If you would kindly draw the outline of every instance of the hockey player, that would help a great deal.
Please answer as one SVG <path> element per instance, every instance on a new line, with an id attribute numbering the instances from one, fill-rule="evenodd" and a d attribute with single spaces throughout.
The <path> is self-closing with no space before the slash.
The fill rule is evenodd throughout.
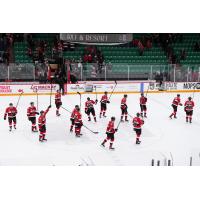
<path id="1" fill-rule="evenodd" d="M 74 123 L 76 116 L 77 110 L 79 107 L 77 104 L 71 114 L 71 118 L 70 116 L 71 123 L 70 132 L 73 132 Z"/>
<path id="2" fill-rule="evenodd" d="M 75 129 L 75 133 L 76 137 L 78 137 L 82 136 L 81 132 L 81 128 L 83 125 L 81 112 L 80 114 L 80 108 L 79 107 L 75 110 L 77 110 L 76 113 L 75 120 L 74 118 Z"/>
<path id="3" fill-rule="evenodd" d="M 127 121 L 128 123 L 127 114 L 128 114 L 127 109 L 128 108 L 126 102 L 127 98 L 127 94 L 125 94 L 121 101 L 121 120 L 123 123 L 123 117 L 125 114 L 125 121 Z"/>
<path id="4" fill-rule="evenodd" d="M 172 103 L 173 111 L 171 115 L 169 116 L 172 120 L 173 115 L 175 119 L 176 118 L 178 118 L 176 116 L 178 105 L 182 106 L 181 99 L 180 98 L 180 94 L 177 94 L 177 97 L 174 98 Z"/>
<path id="5" fill-rule="evenodd" d="M 144 122 L 140 117 L 140 113 L 138 113 L 137 112 L 136 117 L 133 118 L 133 124 L 134 130 L 136 133 L 136 144 L 140 144 L 142 142 L 138 139 L 140 139 L 140 136 L 142 132 L 142 129 L 141 128 L 144 123 Z"/>
<path id="6" fill-rule="evenodd" d="M 28 119 L 32 124 L 32 132 L 38 132 L 36 125 L 36 113 L 38 115 L 40 114 L 36 111 L 36 107 L 34 106 L 34 102 L 31 102 L 30 105 L 27 110 L 27 115 Z"/>
<path id="7" fill-rule="evenodd" d="M 105 91 L 103 96 L 102 97 L 100 101 L 101 105 L 100 111 L 101 109 L 100 114 L 100 119 L 102 115 L 103 112 L 103 117 L 107 117 L 105 115 L 105 113 L 107 109 L 107 103 L 111 103 L 110 102 L 108 99 L 107 92 Z"/>
<path id="8" fill-rule="evenodd" d="M 11 103 L 10 102 L 9 107 L 6 108 L 4 116 L 4 119 L 5 121 L 8 114 L 9 129 L 10 127 L 9 131 L 13 130 L 12 129 L 12 123 L 13 121 L 14 129 L 16 129 L 16 120 L 17 108 L 13 106 L 13 103 Z"/>
<path id="9" fill-rule="evenodd" d="M 114 150 L 116 148 L 113 148 L 114 136 L 115 132 L 117 132 L 117 130 L 118 129 L 114 128 L 115 117 L 111 117 L 111 121 L 109 121 L 106 132 L 107 136 L 106 140 L 105 138 L 104 141 L 100 144 L 104 147 L 105 147 L 105 143 L 109 140 L 110 140 L 110 144 L 109 148 L 110 150 Z"/>
<path id="10" fill-rule="evenodd" d="M 47 141 L 47 139 L 45 139 L 46 131 L 46 115 L 51 107 L 51 105 L 49 105 L 47 109 L 45 110 L 47 111 L 40 111 L 40 115 L 38 119 L 39 132 L 40 132 L 39 136 L 39 140 L 40 142 Z"/>
<path id="11" fill-rule="evenodd" d="M 147 99 L 148 98 L 143 96 L 145 95 L 142 93 L 141 92 L 140 103 L 141 113 L 141 117 L 145 117 L 146 118 L 147 117 L 146 113 L 147 109 L 146 105 Z M 144 116 L 143 114 L 144 112 Z"/>
<path id="12" fill-rule="evenodd" d="M 57 90 L 56 94 L 55 95 L 55 99 L 56 111 L 56 115 L 59 116 L 60 116 L 59 110 L 62 104 L 61 98 L 61 94 L 60 90 Z"/>
<path id="13" fill-rule="evenodd" d="M 189 122 L 192 123 L 192 117 L 193 113 L 194 101 L 193 102 L 191 97 L 188 97 L 188 99 L 185 103 L 184 105 L 184 109 L 186 113 L 186 121 L 187 123 L 189 118 Z"/>
<path id="14" fill-rule="evenodd" d="M 93 115 L 94 119 L 95 123 L 96 121 L 96 119 L 94 107 L 94 106 L 92 105 L 97 104 L 98 100 L 94 101 L 89 99 L 91 98 L 88 97 L 86 102 L 85 103 L 85 112 L 88 116 L 88 121 L 91 121 L 90 113 Z"/>

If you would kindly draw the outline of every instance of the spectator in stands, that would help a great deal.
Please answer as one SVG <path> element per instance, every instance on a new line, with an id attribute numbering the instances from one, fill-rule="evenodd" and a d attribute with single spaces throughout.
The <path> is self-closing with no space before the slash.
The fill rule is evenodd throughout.
<path id="1" fill-rule="evenodd" d="M 10 60 L 9 50 L 8 50 L 4 52 L 3 55 L 3 62 L 6 63 L 7 67 L 9 64 L 9 58 Z"/>
<path id="2" fill-rule="evenodd" d="M 186 53 L 185 49 L 182 49 L 180 52 L 180 60 L 185 60 L 186 58 Z"/>
<path id="3" fill-rule="evenodd" d="M 28 46 L 32 51 L 34 51 L 35 45 L 35 44 L 32 38 L 32 34 L 28 34 L 27 36 L 27 40 Z"/>
<path id="4" fill-rule="evenodd" d="M 139 55 L 142 56 L 144 51 L 144 47 L 141 41 L 139 41 L 138 44 L 139 51 Z"/>
<path id="5" fill-rule="evenodd" d="M 74 84 L 78 83 L 78 81 L 75 74 L 73 73 L 71 73 L 70 76 L 70 80 L 72 84 Z"/>
<path id="6" fill-rule="evenodd" d="M 196 51 L 200 51 L 200 46 L 198 42 L 196 42 L 194 46 L 194 50 Z"/>
<path id="7" fill-rule="evenodd" d="M 147 39 L 146 46 L 147 49 L 151 49 L 152 47 L 152 43 L 150 39 Z"/>

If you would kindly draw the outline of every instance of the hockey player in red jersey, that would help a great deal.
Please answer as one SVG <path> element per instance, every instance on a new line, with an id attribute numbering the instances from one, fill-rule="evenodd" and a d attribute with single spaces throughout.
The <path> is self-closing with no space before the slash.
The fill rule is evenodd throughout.
<path id="1" fill-rule="evenodd" d="M 79 107 L 75 110 L 77 110 L 76 113 L 75 120 L 74 118 L 75 129 L 75 133 L 76 137 L 80 137 L 82 135 L 81 132 L 81 128 L 83 125 L 81 112 L 80 114 L 80 108 Z"/>
<path id="2" fill-rule="evenodd" d="M 145 117 L 146 118 L 147 117 L 146 113 L 147 109 L 146 105 L 147 101 L 147 97 L 146 96 L 145 98 L 143 93 L 141 93 L 140 102 L 141 113 L 141 117 Z M 144 116 L 143 114 L 144 112 Z"/>
<path id="3" fill-rule="evenodd" d="M 169 116 L 172 120 L 173 115 L 175 119 L 176 118 L 178 117 L 176 115 L 177 111 L 178 105 L 182 106 L 181 99 L 180 98 L 180 94 L 177 94 L 177 97 L 174 98 L 172 103 L 173 111 L 171 115 Z"/>
<path id="4" fill-rule="evenodd" d="M 144 123 L 144 122 L 140 117 L 140 113 L 138 113 L 137 112 L 136 117 L 133 118 L 133 124 L 134 130 L 136 133 L 136 144 L 140 144 L 142 142 L 138 139 L 140 139 L 140 136 L 142 132 L 142 129 L 141 128 Z"/>
<path id="5" fill-rule="evenodd" d="M 95 123 L 96 121 L 96 117 L 94 107 L 94 106 L 92 105 L 97 104 L 97 100 L 95 101 L 89 99 L 91 98 L 88 97 L 86 102 L 85 103 L 85 112 L 88 116 L 88 121 L 91 121 L 90 113 L 93 115 L 94 119 Z"/>
<path id="6" fill-rule="evenodd" d="M 55 95 L 55 99 L 56 111 L 56 115 L 59 116 L 60 116 L 59 110 L 62 104 L 61 98 L 61 94 L 60 90 L 57 90 L 56 94 Z"/>
<path id="7" fill-rule="evenodd" d="M 101 105 L 100 111 L 101 109 L 100 114 L 100 119 L 102 117 L 102 113 L 103 113 L 103 117 L 107 117 L 105 115 L 107 108 L 107 103 L 111 103 L 110 102 L 108 99 L 107 93 L 106 90 L 103 96 L 102 96 L 100 101 Z"/>
<path id="8" fill-rule="evenodd" d="M 121 101 L 121 120 L 123 123 L 123 117 L 125 114 L 125 121 L 129 122 L 128 121 L 127 116 L 128 113 L 127 108 L 128 108 L 126 103 L 127 99 L 127 94 L 125 94 Z"/>
<path id="9" fill-rule="evenodd" d="M 105 138 L 104 141 L 100 144 L 104 147 L 105 147 L 105 143 L 109 140 L 110 140 L 110 144 L 109 148 L 110 150 L 114 150 L 116 148 L 113 148 L 114 136 L 115 132 L 117 132 L 117 130 L 118 129 L 114 128 L 115 117 L 111 117 L 111 121 L 109 121 L 106 132 L 107 136 L 106 140 Z"/>
<path id="10" fill-rule="evenodd" d="M 193 102 L 191 97 L 188 97 L 188 99 L 185 103 L 184 105 L 184 109 L 186 113 L 186 121 L 187 123 L 189 118 L 189 122 L 192 123 L 192 117 L 193 113 L 194 101 Z"/>
<path id="11" fill-rule="evenodd" d="M 30 105 L 27 110 L 27 115 L 28 119 L 32 124 L 32 132 L 39 132 L 37 131 L 36 122 L 36 113 L 38 115 L 40 114 L 36 111 L 36 107 L 34 106 L 34 102 L 31 102 Z"/>
<path id="12" fill-rule="evenodd" d="M 71 118 L 70 116 L 71 123 L 70 132 L 73 132 L 74 123 L 76 116 L 77 110 L 79 107 L 77 104 L 71 114 Z"/>
<path id="13" fill-rule="evenodd" d="M 13 130 L 12 129 L 12 123 L 13 121 L 14 129 L 16 129 L 16 120 L 17 108 L 13 106 L 12 102 L 11 104 L 10 102 L 9 107 L 6 108 L 4 116 L 4 119 L 5 121 L 8 114 L 9 129 L 10 127 L 9 131 Z"/>
<path id="14" fill-rule="evenodd" d="M 45 139 L 46 131 L 46 115 L 51 107 L 51 105 L 49 105 L 47 109 L 45 110 L 47 111 L 40 111 L 40 115 L 38 119 L 39 132 L 40 132 L 39 136 L 39 140 L 40 142 L 47 141 L 46 137 Z"/>

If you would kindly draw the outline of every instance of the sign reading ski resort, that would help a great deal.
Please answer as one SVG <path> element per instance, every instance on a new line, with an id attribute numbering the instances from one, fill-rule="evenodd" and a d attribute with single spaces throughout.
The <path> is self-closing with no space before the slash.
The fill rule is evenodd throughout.
<path id="1" fill-rule="evenodd" d="M 60 39 L 66 41 L 70 42 L 83 43 L 124 43 L 131 42 L 133 38 L 132 34 L 111 34 L 107 33 L 90 34 L 82 33 L 84 34 L 78 33 L 61 33 L 60 35 Z"/>

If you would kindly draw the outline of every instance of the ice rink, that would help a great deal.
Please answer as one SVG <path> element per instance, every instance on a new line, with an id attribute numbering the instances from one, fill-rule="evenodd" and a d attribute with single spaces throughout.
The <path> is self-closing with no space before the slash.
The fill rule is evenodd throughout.
<path id="1" fill-rule="evenodd" d="M 118 131 L 115 135 L 115 141 L 114 143 L 115 151 L 108 150 L 109 142 L 104 150 L 100 145 L 105 136 L 105 131 L 111 116 L 115 116 L 116 120 L 115 125 L 119 122 L 121 112 L 120 107 L 120 101 L 124 94 L 113 94 L 110 105 L 108 103 L 107 118 L 99 118 L 100 102 L 95 107 L 97 118 L 97 122 L 88 122 L 86 114 L 84 112 L 84 104 L 88 96 L 92 99 L 96 99 L 94 94 L 87 95 L 87 94 L 82 95 L 82 109 L 83 123 L 94 131 L 100 131 L 97 135 L 90 132 L 82 126 L 83 137 L 77 139 L 74 134 L 69 132 L 70 126 L 70 114 L 60 108 L 61 117 L 56 117 L 55 113 L 54 96 L 52 94 L 52 107 L 50 111 L 47 115 L 47 137 L 48 141 L 45 143 L 39 143 L 38 138 L 38 133 L 31 133 L 31 123 L 27 120 L 26 111 L 31 101 L 36 102 L 36 96 L 22 96 L 18 106 L 17 123 L 17 129 L 9 133 L 8 122 L 3 120 L 3 116 L 6 108 L 10 102 L 17 103 L 18 96 L 2 96 L 0 110 L 0 165 L 72 165 L 76 166 L 81 165 L 110 165 L 114 166 L 123 165 L 134 165 L 151 166 L 151 159 L 160 160 L 160 165 L 164 165 L 168 159 L 172 160 L 173 165 L 180 165 L 189 166 L 191 155 L 193 160 L 193 165 L 200 165 L 200 109 L 198 104 L 200 97 L 200 93 L 195 93 L 194 99 L 195 105 L 192 124 L 186 124 L 185 119 L 185 115 L 183 107 L 178 107 L 177 119 L 168 119 L 172 111 L 171 103 L 176 93 L 160 93 L 156 94 L 148 94 L 147 110 L 147 118 L 143 127 L 141 139 L 142 143 L 139 145 L 135 145 L 135 132 L 133 131 L 132 120 L 129 116 L 129 122 L 121 123 Z M 128 99 L 127 101 L 129 114 L 133 116 L 139 111 L 139 100 L 140 94 L 128 94 Z M 76 104 L 79 104 L 79 95 L 68 95 L 62 96 L 63 107 L 72 110 Z M 47 108 L 49 104 L 49 96 L 39 96 L 39 111 Z M 182 103 L 184 103 L 188 96 L 192 96 L 192 93 L 180 93 Z M 98 93 L 98 101 L 102 95 Z"/>

